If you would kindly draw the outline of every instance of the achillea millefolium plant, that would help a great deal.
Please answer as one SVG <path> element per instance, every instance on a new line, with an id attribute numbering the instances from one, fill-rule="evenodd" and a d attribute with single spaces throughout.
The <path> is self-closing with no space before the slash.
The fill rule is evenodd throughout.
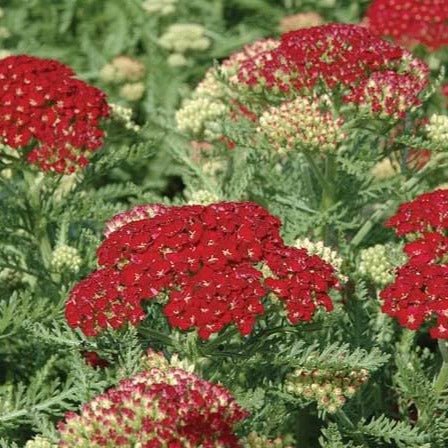
<path id="1" fill-rule="evenodd" d="M 442 1 L 370 1 L 168 0 L 23 2 L 11 0 L 0 11 L 0 440 L 1 448 L 113 447 L 136 448 L 345 448 L 446 448 L 448 438 L 448 222 L 447 9 Z"/>

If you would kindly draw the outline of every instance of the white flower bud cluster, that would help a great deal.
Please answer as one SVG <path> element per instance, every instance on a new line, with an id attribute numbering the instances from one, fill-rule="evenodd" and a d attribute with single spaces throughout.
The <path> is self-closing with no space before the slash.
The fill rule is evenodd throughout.
<path id="1" fill-rule="evenodd" d="M 377 245 L 361 250 L 359 257 L 358 272 L 364 277 L 368 278 L 375 284 L 381 287 L 393 281 L 394 275 L 394 268 L 399 265 L 403 257 L 400 250 L 392 245 L 385 245 L 377 244 Z"/>
<path id="2" fill-rule="evenodd" d="M 332 152 L 336 151 L 339 144 L 344 138 L 344 133 L 341 128 L 343 123 L 341 119 L 336 119 L 328 112 L 321 112 L 319 102 L 315 99 L 310 99 L 303 97 L 299 97 L 291 101 L 283 103 L 282 105 L 270 108 L 262 114 L 259 120 L 258 132 L 266 137 L 272 146 L 280 153 L 285 153 L 295 149 L 300 149 L 324 152 Z"/>
<path id="3" fill-rule="evenodd" d="M 341 272 L 343 260 L 338 253 L 329 247 L 325 246 L 322 241 L 314 242 L 307 238 L 300 238 L 295 240 L 294 246 L 297 248 L 305 248 L 310 255 L 316 255 L 334 267 L 337 274 L 340 279 L 345 281 L 348 279 Z"/>
<path id="4" fill-rule="evenodd" d="M 127 108 L 123 106 L 116 104 L 111 103 L 110 105 L 112 118 L 122 123 L 126 129 L 136 132 L 140 132 L 140 126 L 136 124 L 132 121 L 132 115 L 133 113 L 131 108 Z"/>
<path id="5" fill-rule="evenodd" d="M 57 445 L 53 444 L 48 440 L 42 437 L 38 436 L 37 436 L 33 439 L 26 442 L 25 448 L 57 448 Z"/>
<path id="6" fill-rule="evenodd" d="M 13 269 L 9 268 L 5 268 L 0 271 L 0 287 L 12 289 L 16 288 L 22 283 L 23 277 L 22 273 Z"/>
<path id="7" fill-rule="evenodd" d="M 102 81 L 108 84 L 120 84 L 119 96 L 129 101 L 137 101 L 141 99 L 145 90 L 145 84 L 141 81 L 144 77 L 146 72 L 146 68 L 144 64 L 136 59 L 128 56 L 123 55 L 116 57 L 102 68 L 99 75 Z"/>
<path id="8" fill-rule="evenodd" d="M 198 136 L 205 133 L 209 139 L 217 138 L 217 135 L 210 129 L 213 128 L 213 124 L 219 118 L 226 113 L 227 109 L 226 105 L 219 100 L 204 96 L 200 96 L 198 97 L 185 100 L 181 108 L 176 113 L 176 120 L 178 129 L 182 132 L 188 132 L 193 135 Z"/>
<path id="9" fill-rule="evenodd" d="M 216 194 L 206 190 L 199 190 L 194 191 L 190 194 L 190 198 L 188 202 L 189 205 L 207 205 L 219 202 L 220 199 Z"/>
<path id="10" fill-rule="evenodd" d="M 189 133 L 193 136 L 205 136 L 212 141 L 220 136 L 219 131 L 214 133 L 214 128 L 219 128 L 219 118 L 227 113 L 229 109 L 222 100 L 226 95 L 226 89 L 224 85 L 217 80 L 215 70 L 211 69 L 206 74 L 204 78 L 197 86 L 191 98 L 184 101 L 182 106 L 176 113 L 176 120 L 179 131 Z"/>
<path id="11" fill-rule="evenodd" d="M 205 35 L 206 31 L 202 25 L 191 23 L 182 24 L 180 23 L 170 25 L 163 35 L 159 39 L 159 45 L 172 53 L 167 62 L 172 66 L 188 65 L 188 60 L 185 56 L 185 53 L 192 51 L 203 51 L 208 49 L 211 44 L 211 40 Z"/>
<path id="12" fill-rule="evenodd" d="M 194 92 L 193 96 L 196 97 L 203 97 L 203 96 L 211 98 L 222 99 L 229 95 L 229 90 L 224 83 L 218 80 L 216 70 L 213 68 L 207 71 L 204 78 L 197 86 Z"/>
<path id="13" fill-rule="evenodd" d="M 109 63 L 102 68 L 100 72 L 100 78 L 103 82 L 108 83 L 135 82 L 140 80 L 144 77 L 146 70 L 145 65 L 141 62 L 134 58 L 129 56 L 121 55 L 122 56 L 117 56 Z"/>
<path id="14" fill-rule="evenodd" d="M 82 260 L 77 249 L 73 247 L 66 245 L 60 245 L 55 248 L 52 254 L 52 258 L 51 262 L 53 269 L 57 272 L 61 273 L 64 271 L 68 271 L 74 273 L 78 272 L 81 266 Z"/>
<path id="15" fill-rule="evenodd" d="M 145 86 L 143 82 L 137 82 L 135 83 L 126 83 L 120 88 L 119 95 L 126 100 L 132 102 L 139 101 L 143 97 L 145 90 Z"/>
<path id="16" fill-rule="evenodd" d="M 142 5 L 142 8 L 150 15 L 159 15 L 163 16 L 171 14 L 175 12 L 178 0 L 145 0 Z"/>
<path id="17" fill-rule="evenodd" d="M 383 180 L 388 179 L 400 173 L 401 169 L 399 163 L 392 160 L 388 157 L 386 157 L 378 162 L 373 166 L 371 170 L 371 174 L 375 179 L 379 181 Z"/>
<path id="18" fill-rule="evenodd" d="M 293 448 L 283 437 L 278 437 L 272 440 L 271 440 L 264 436 L 258 434 L 252 431 L 243 441 L 242 446 L 245 448 Z"/>
<path id="19" fill-rule="evenodd" d="M 325 410 L 330 413 L 334 413 L 345 404 L 347 398 L 351 398 L 364 383 L 368 380 L 369 376 L 368 371 L 364 369 L 343 371 L 320 369 L 297 369 L 287 377 L 285 384 L 286 391 L 294 395 L 302 397 L 311 400 L 315 400 L 320 408 Z"/>
<path id="20" fill-rule="evenodd" d="M 280 22 L 280 31 L 283 33 L 300 29 L 305 28 L 321 25 L 324 23 L 324 19 L 320 15 L 315 12 L 307 12 L 283 17 Z"/>
<path id="21" fill-rule="evenodd" d="M 444 146 L 442 147 L 448 148 L 448 116 L 442 115 L 431 115 L 429 122 L 426 126 L 426 130 L 431 141 L 437 145 Z"/>
<path id="22" fill-rule="evenodd" d="M 183 67 L 188 65 L 189 61 L 183 54 L 177 53 L 173 53 L 168 56 L 167 62 L 169 66 L 174 68 L 179 67 Z"/>
<path id="23" fill-rule="evenodd" d="M 172 368 L 179 368 L 191 373 L 195 372 L 195 365 L 191 363 L 186 359 L 180 360 L 178 355 L 174 353 L 169 362 L 163 354 L 149 349 L 146 353 L 142 360 L 141 365 L 142 369 L 148 371 L 154 368 L 167 371 Z"/>

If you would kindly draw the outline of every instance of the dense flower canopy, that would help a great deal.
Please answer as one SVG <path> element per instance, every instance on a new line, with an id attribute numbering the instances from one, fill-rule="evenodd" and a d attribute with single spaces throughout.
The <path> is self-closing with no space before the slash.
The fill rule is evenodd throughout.
<path id="1" fill-rule="evenodd" d="M 402 204 L 394 215 L 388 221 L 386 225 L 395 229 L 398 236 L 402 236 L 414 233 L 422 233 L 430 231 L 435 231 L 442 233 L 448 229 L 448 189 L 440 189 L 433 192 L 422 194 L 412 201 Z"/>
<path id="2" fill-rule="evenodd" d="M 369 29 L 374 33 L 380 36 L 385 36 L 392 37 L 400 43 L 406 45 L 422 44 L 432 50 L 436 50 L 444 46 L 448 45 L 448 9 L 446 0 L 373 0 L 367 12 L 367 21 Z"/>
<path id="3" fill-rule="evenodd" d="M 241 446 L 234 432 L 234 425 L 245 418 L 247 414 L 224 387 L 206 381 L 193 374 L 177 368 L 153 368 L 122 381 L 114 388 L 98 396 L 84 406 L 79 414 L 70 412 L 59 426 L 61 438 L 58 446 L 70 448 L 74 447 L 87 448 L 94 447 L 153 448 L 167 446 L 174 448 L 191 447 L 217 448 L 222 447 L 235 448 Z"/>
<path id="4" fill-rule="evenodd" d="M 425 320 L 435 316 L 437 322 L 430 330 L 431 336 L 435 338 L 448 339 L 448 239 L 447 235 L 448 225 L 448 189 L 441 189 L 433 192 L 422 194 L 412 201 L 401 205 L 395 215 L 386 224 L 394 228 L 399 236 L 412 236 L 411 241 L 404 246 L 404 250 L 408 258 L 408 262 L 397 270 L 396 277 L 393 283 L 386 287 L 380 294 L 383 301 L 383 311 L 393 317 L 397 318 L 400 324 L 408 328 L 416 330 L 423 324 Z"/>
<path id="5" fill-rule="evenodd" d="M 69 173 L 88 164 L 89 153 L 99 149 L 103 143 L 104 131 L 99 127 L 101 119 L 109 115 L 109 107 L 103 93 L 97 89 L 76 78 L 74 72 L 68 67 L 55 60 L 45 59 L 24 55 L 10 56 L 0 60 L 0 141 L 12 148 L 26 151 L 28 162 L 38 165 L 43 171 L 54 171 L 60 173 Z"/>
<path id="6" fill-rule="evenodd" d="M 71 327 L 80 327 L 86 335 L 95 335 L 105 328 L 118 328 L 127 323 L 136 324 L 146 316 L 141 301 L 160 297 L 161 292 L 167 295 L 164 312 L 171 326 L 183 330 L 196 328 L 203 339 L 231 324 L 235 324 L 243 336 L 249 334 L 253 328 L 257 317 L 265 312 L 262 299 L 271 292 L 284 302 L 289 321 L 294 324 L 311 320 L 319 305 L 330 311 L 333 304 L 327 292 L 338 284 L 333 268 L 317 256 L 310 256 L 306 250 L 285 246 L 279 233 L 280 221 L 255 203 L 224 203 L 205 206 L 190 206 L 174 207 L 152 206 L 152 210 L 162 210 L 151 217 L 143 218 L 132 210 L 128 213 L 129 220 L 119 217 L 123 225 L 108 235 L 98 250 L 99 269 L 77 284 L 71 293 L 66 306 L 66 317 Z M 266 278 L 262 275 L 267 269 L 269 273 Z"/>
<path id="7" fill-rule="evenodd" d="M 346 102 L 366 107 L 375 113 L 383 113 L 400 116 L 411 107 L 419 104 L 418 94 L 425 88 L 428 81 L 428 69 L 424 63 L 412 57 L 410 53 L 395 45 L 378 38 L 363 27 L 345 24 L 329 24 L 295 31 L 284 34 L 279 45 L 271 51 L 266 51 L 242 63 L 238 75 L 239 82 L 257 90 L 266 88 L 290 94 L 294 91 L 300 93 L 315 89 L 323 85 L 328 89 L 341 91 Z"/>

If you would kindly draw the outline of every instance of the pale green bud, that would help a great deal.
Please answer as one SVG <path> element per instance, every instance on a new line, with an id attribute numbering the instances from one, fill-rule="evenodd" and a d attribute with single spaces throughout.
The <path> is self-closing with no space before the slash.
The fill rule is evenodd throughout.
<path id="1" fill-rule="evenodd" d="M 53 269 L 57 272 L 61 273 L 65 271 L 75 273 L 79 271 L 82 261 L 77 249 L 73 247 L 66 245 L 60 245 L 53 250 L 51 262 Z"/>

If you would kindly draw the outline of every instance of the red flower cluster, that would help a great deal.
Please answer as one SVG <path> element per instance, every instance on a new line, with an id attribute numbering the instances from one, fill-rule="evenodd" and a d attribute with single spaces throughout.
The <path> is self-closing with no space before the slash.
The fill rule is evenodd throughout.
<path id="1" fill-rule="evenodd" d="M 94 368 L 100 367 L 101 368 L 108 367 L 110 363 L 106 360 L 100 357 L 97 352 L 91 351 L 82 351 L 81 354 L 87 364 Z"/>
<path id="2" fill-rule="evenodd" d="M 389 115 L 402 115 L 405 109 L 420 104 L 418 96 L 427 84 L 429 71 L 425 64 L 414 59 L 409 52 L 395 45 L 378 38 L 363 27 L 345 24 L 329 24 L 295 31 L 283 35 L 279 46 L 241 64 L 238 76 L 240 82 L 254 88 L 262 86 L 287 93 L 293 90 L 300 91 L 317 88 L 323 83 L 329 89 L 341 91 L 346 102 L 370 107 L 373 113 L 385 113 Z"/>
<path id="3" fill-rule="evenodd" d="M 448 9 L 446 0 L 374 0 L 371 4 L 367 12 L 367 23 L 370 30 L 377 35 L 391 37 L 397 40 L 401 44 L 408 45 L 422 44 L 431 50 L 436 50 L 443 46 L 448 45 Z"/>
<path id="4" fill-rule="evenodd" d="M 109 115 L 109 107 L 102 92 L 75 78 L 74 73 L 70 68 L 56 61 L 23 55 L 7 57 L 0 60 L 0 141 L 15 149 L 23 149 L 28 151 L 28 161 L 39 166 L 43 171 L 54 171 L 60 173 L 72 173 L 78 167 L 83 167 L 88 164 L 88 154 L 96 150 L 102 145 L 104 133 L 99 127 L 100 120 Z"/>
<path id="5" fill-rule="evenodd" d="M 448 227 L 448 189 L 441 189 L 428 193 L 422 194 L 412 201 L 401 205 L 395 215 L 389 219 L 386 225 L 395 229 L 398 236 L 402 236 L 414 233 L 419 233 L 436 232 L 443 233 Z"/>
<path id="6" fill-rule="evenodd" d="M 264 313 L 263 298 L 270 292 L 274 292 L 285 304 L 289 320 L 293 323 L 310 320 L 320 304 L 330 311 L 333 307 L 327 291 L 338 285 L 333 268 L 318 257 L 308 255 L 306 251 L 285 246 L 279 233 L 280 221 L 255 203 L 234 203 L 228 202 L 206 206 L 160 207 L 165 211 L 150 218 L 129 222 L 110 234 L 98 249 L 98 260 L 101 268 L 74 287 L 66 305 L 66 317 L 71 327 L 80 327 L 86 335 L 95 335 L 107 327 L 118 328 L 127 323 L 135 324 L 146 317 L 140 302 L 154 298 L 163 292 L 167 298 L 164 311 L 171 326 L 184 330 L 197 328 L 201 338 L 206 338 L 231 324 L 235 324 L 243 336 L 251 333 L 257 317 Z M 270 270 L 269 278 L 265 279 L 262 273 Z"/>
<path id="7" fill-rule="evenodd" d="M 376 114 L 383 114 L 398 118 L 403 118 L 409 110 L 420 105 L 421 102 L 416 93 L 421 91 L 424 86 L 419 78 L 410 76 L 407 74 L 402 74 L 391 71 L 373 73 L 368 79 L 362 81 L 357 88 L 352 90 L 350 94 L 346 95 L 345 100 L 348 102 L 364 106 L 369 110 Z"/>
<path id="8" fill-rule="evenodd" d="M 129 448 L 139 446 L 143 448 L 153 448 L 166 447 L 175 448 L 192 447 L 217 448 L 221 447 L 236 448 L 241 446 L 234 432 L 235 424 L 246 418 L 247 414 L 236 402 L 227 390 L 221 386 L 210 383 L 192 374 L 180 369 L 152 369 L 120 382 L 115 388 L 109 390 L 82 407 L 79 415 L 72 412 L 66 414 L 65 421 L 59 424 L 60 438 L 59 447 L 120 447 Z"/>
<path id="9" fill-rule="evenodd" d="M 408 262 L 398 270 L 394 283 L 388 286 L 381 292 L 380 297 L 384 300 L 383 311 L 398 320 L 401 325 L 414 330 L 418 329 L 426 319 L 434 315 L 438 318 L 436 325 L 430 329 L 430 333 L 433 338 L 448 339 L 448 189 L 419 195 L 415 200 L 401 205 L 397 213 L 385 224 L 394 228 L 399 236 L 411 235 L 412 239 L 403 247 L 408 257 Z"/>

